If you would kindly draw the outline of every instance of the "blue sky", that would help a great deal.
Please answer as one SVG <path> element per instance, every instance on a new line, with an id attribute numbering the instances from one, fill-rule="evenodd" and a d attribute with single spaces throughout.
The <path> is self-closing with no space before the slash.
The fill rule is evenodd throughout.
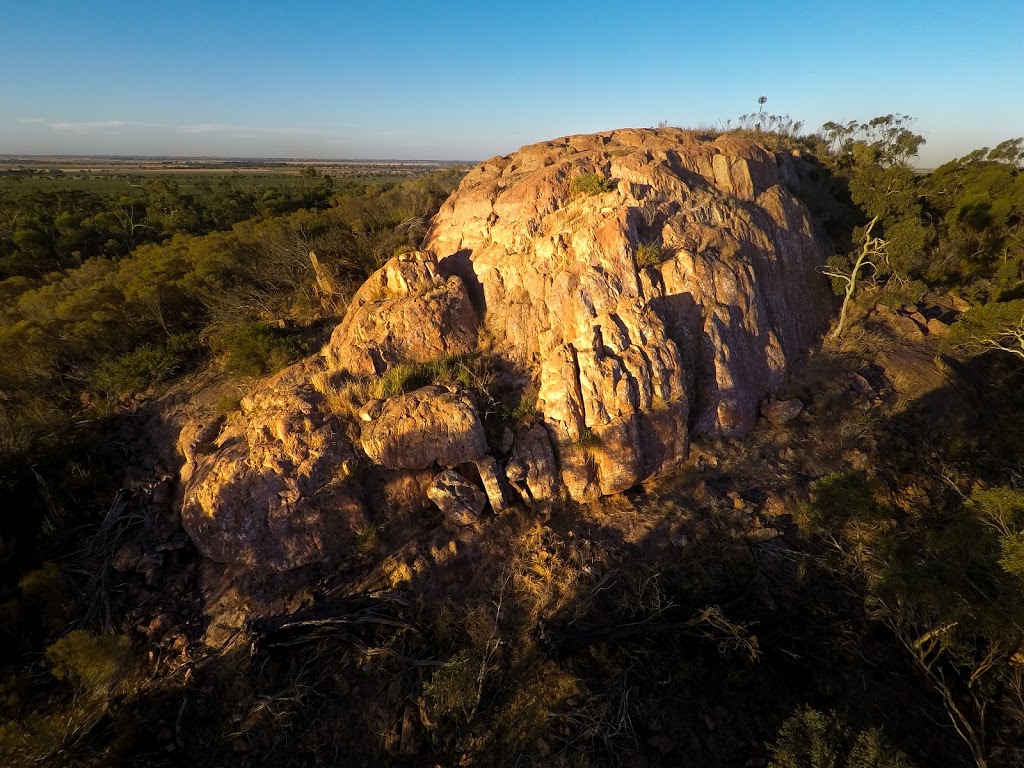
<path id="1" fill-rule="evenodd" d="M 736 2 L 732 0 L 625 3 L 579 2 L 229 2 L 85 0 L 0 0 L 0 153 L 142 154 L 359 158 L 481 159 L 555 136 L 629 126 L 713 124 L 756 109 L 758 95 L 767 96 L 766 109 L 817 125 L 827 120 L 866 119 L 893 111 L 913 115 L 927 140 L 920 164 L 931 165 L 1024 132 L 1024 1 L 897 0 Z"/>

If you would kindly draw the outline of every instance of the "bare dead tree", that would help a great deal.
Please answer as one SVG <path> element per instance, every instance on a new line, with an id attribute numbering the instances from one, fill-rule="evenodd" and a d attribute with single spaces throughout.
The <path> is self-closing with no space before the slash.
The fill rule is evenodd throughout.
<path id="1" fill-rule="evenodd" d="M 846 273 L 831 269 L 826 269 L 823 273 L 827 276 L 845 283 L 845 293 L 838 322 L 830 337 L 836 339 L 840 337 L 845 326 L 848 308 L 857 287 L 861 270 L 867 266 L 876 267 L 871 259 L 885 256 L 887 242 L 881 238 L 872 236 L 872 231 L 878 220 L 877 215 L 868 225 L 864 232 L 862 246 L 850 272 Z"/>

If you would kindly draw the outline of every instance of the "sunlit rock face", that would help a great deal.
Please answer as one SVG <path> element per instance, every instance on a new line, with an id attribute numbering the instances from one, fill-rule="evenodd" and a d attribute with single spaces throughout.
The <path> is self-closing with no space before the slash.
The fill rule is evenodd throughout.
<path id="1" fill-rule="evenodd" d="M 783 384 L 790 366 L 824 329 L 832 312 L 828 286 L 817 270 L 828 254 L 803 204 L 781 185 L 777 159 L 752 141 L 726 136 L 707 141 L 688 131 L 628 130 L 565 138 L 529 146 L 510 156 L 494 158 L 473 169 L 435 218 L 424 246 L 438 255 L 442 274 L 459 275 L 468 288 L 486 330 L 503 354 L 542 375 L 538 404 L 559 456 L 562 483 L 574 498 L 618 492 L 685 459 L 688 433 L 739 436 L 753 427 L 760 401 Z M 604 183 L 596 188 L 573 181 L 586 173 Z"/>
<path id="2" fill-rule="evenodd" d="M 779 181 L 793 174 L 793 159 L 771 155 L 752 141 L 728 136 L 712 139 L 675 129 L 627 130 L 547 141 L 483 163 L 471 172 L 435 217 L 421 251 L 393 258 L 364 283 L 322 352 L 259 384 L 227 423 L 191 423 L 182 434 L 183 523 L 202 553 L 211 559 L 287 570 L 341 555 L 364 527 L 399 503 L 418 510 L 435 503 L 449 525 L 475 521 L 482 505 L 500 513 L 514 503 L 537 509 L 564 495 L 582 501 L 620 492 L 679 467 L 687 458 L 690 435 L 741 436 L 753 427 L 761 404 L 781 387 L 792 365 L 825 329 L 832 309 L 829 287 L 818 269 L 828 254 L 803 205 Z M 446 383 L 358 404 L 358 439 L 328 403 L 338 381 L 365 387 L 394 367 L 475 353 L 482 341 L 520 380 L 538 415 L 537 421 L 510 426 L 504 439 L 489 445 L 478 400 L 463 386 Z"/>

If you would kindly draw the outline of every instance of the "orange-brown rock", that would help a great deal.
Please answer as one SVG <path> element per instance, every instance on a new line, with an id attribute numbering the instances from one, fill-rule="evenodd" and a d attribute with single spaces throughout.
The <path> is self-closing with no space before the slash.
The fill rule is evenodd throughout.
<path id="1" fill-rule="evenodd" d="M 677 465 L 687 455 L 688 429 L 707 434 L 743 435 L 755 424 L 759 403 L 780 388 L 793 361 L 814 342 L 831 317 L 831 296 L 825 280 L 817 271 L 828 253 L 803 204 L 781 185 L 776 159 L 751 140 L 728 136 L 708 141 L 691 132 L 664 129 L 619 131 L 566 138 L 525 147 L 513 155 L 495 158 L 473 169 L 435 218 L 424 245 L 439 256 L 439 273 L 461 277 L 497 350 L 527 371 L 541 370 L 540 408 L 557 449 L 563 484 L 578 498 L 616 492 Z M 574 177 L 593 172 L 607 180 L 611 191 L 590 195 L 572 191 Z M 792 177 L 792 158 L 784 158 Z"/>
<path id="2" fill-rule="evenodd" d="M 461 388 L 432 385 L 384 401 L 380 410 L 370 421 L 364 422 L 360 441 L 364 452 L 374 463 L 389 469 L 423 469 L 437 464 L 443 467 L 452 467 L 479 459 L 486 453 L 487 447 L 483 426 L 472 399 Z"/>
<path id="3" fill-rule="evenodd" d="M 394 257 L 370 277 L 354 296 L 344 320 L 335 330 L 322 353 L 332 371 L 344 370 L 356 376 L 372 376 L 400 363 L 425 362 L 472 352 L 477 346 L 477 319 L 462 280 L 455 276 L 445 279 L 438 274 L 436 257 L 432 253 L 417 251 Z"/>
<path id="4" fill-rule="evenodd" d="M 473 517 L 488 501 L 496 513 L 509 506 L 512 488 L 528 506 L 541 506 L 563 494 L 582 500 L 619 492 L 678 467 L 688 456 L 690 434 L 740 436 L 753 427 L 761 403 L 778 393 L 792 364 L 826 327 L 833 306 L 827 280 L 817 271 L 827 253 L 804 206 L 779 180 L 798 178 L 792 156 L 776 158 L 752 141 L 727 135 L 711 141 L 691 132 L 664 130 L 623 130 L 544 142 L 486 162 L 471 171 L 433 220 L 422 250 L 392 258 L 361 287 L 322 353 L 259 384 L 230 419 L 189 424 L 181 434 L 184 526 L 203 554 L 215 560 L 289 569 L 343 552 L 365 521 L 364 492 L 379 515 L 431 499 L 466 498 Z M 476 352 L 481 331 L 512 381 L 540 384 L 535 405 L 541 419 L 489 453 L 481 415 L 467 389 L 434 384 L 406 394 L 354 404 L 362 436 L 353 447 L 320 391 L 360 378 L 356 391 L 400 363 L 420 363 Z M 357 486 L 348 475 L 361 452 L 373 465 Z M 457 495 L 442 488 L 455 466 L 467 471 Z M 576 185 L 573 179 L 596 173 L 605 184 Z"/>
<path id="5" fill-rule="evenodd" d="M 326 559 L 331 553 L 341 551 L 365 523 L 365 510 L 360 493 L 346 482 L 354 452 L 324 414 L 321 395 L 308 383 L 314 363 L 309 361 L 290 367 L 262 383 L 242 403 L 242 411 L 231 416 L 217 436 L 201 432 L 204 441 L 198 454 L 192 446 L 180 446 L 187 460 L 182 472 L 184 487 L 182 525 L 203 555 L 218 562 L 233 562 L 285 570 Z"/>

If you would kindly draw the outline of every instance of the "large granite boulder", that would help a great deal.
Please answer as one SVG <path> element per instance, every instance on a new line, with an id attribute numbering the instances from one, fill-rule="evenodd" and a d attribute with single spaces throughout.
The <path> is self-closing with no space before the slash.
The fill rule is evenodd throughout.
<path id="1" fill-rule="evenodd" d="M 477 319 L 464 285 L 458 277 L 443 278 L 438 273 L 436 255 L 418 250 L 395 257 L 368 279 L 354 296 L 344 320 L 335 330 L 322 353 L 330 368 L 359 376 L 369 376 L 384 373 L 387 368 L 403 363 L 420 363 L 473 352 L 477 344 Z"/>
<path id="2" fill-rule="evenodd" d="M 327 559 L 330 554 L 344 549 L 366 524 L 366 511 L 360 490 L 349 481 L 355 453 L 324 413 L 321 396 L 309 383 L 315 363 L 307 362 L 293 366 L 266 380 L 242 402 L 242 410 L 225 421 L 220 418 L 211 424 L 222 428 L 185 431 L 179 447 L 186 460 L 181 474 L 184 490 L 182 525 L 203 555 L 215 561 L 239 563 L 280 570 L 287 570 Z"/>
<path id="3" fill-rule="evenodd" d="M 539 508 L 564 494 L 582 501 L 620 492 L 681 466 L 693 435 L 741 436 L 754 426 L 760 405 L 777 394 L 795 360 L 816 340 L 829 321 L 832 305 L 827 280 L 817 271 L 827 254 L 805 208 L 779 180 L 798 178 L 792 157 L 777 159 L 754 142 L 727 135 L 713 140 L 675 129 L 619 131 L 547 141 L 486 162 L 471 171 L 433 220 L 423 250 L 392 258 L 359 289 L 323 352 L 259 384 L 230 419 L 191 423 L 181 435 L 184 526 L 202 553 L 211 559 L 287 570 L 344 552 L 370 515 L 389 514 L 396 505 L 413 510 L 430 499 L 464 524 L 488 505 L 498 514 L 517 500 Z M 345 422 L 352 392 L 375 392 L 374 381 L 398 365 L 425 363 L 476 352 L 481 337 L 521 391 L 537 392 L 526 405 L 540 414 L 536 423 L 516 427 L 490 451 L 476 399 L 461 385 L 439 383 L 380 400 L 357 403 L 359 439 L 351 443 L 357 424 Z M 370 471 L 352 472 L 367 461 Z"/>
<path id="4" fill-rule="evenodd" d="M 472 399 L 461 387 L 432 385 L 383 401 L 379 407 L 366 412 L 361 438 L 362 449 L 372 462 L 388 469 L 423 469 L 437 464 L 443 467 L 452 467 L 481 458 L 487 450 L 484 428 Z"/>
<path id="5" fill-rule="evenodd" d="M 828 283 L 817 271 L 828 253 L 803 204 L 781 185 L 776 159 L 753 141 L 726 135 L 713 140 L 675 129 L 617 131 L 564 138 L 525 147 L 510 156 L 494 158 L 473 169 L 434 219 L 424 246 L 439 255 L 439 272 L 462 277 L 486 328 L 504 353 L 529 370 L 564 365 L 566 377 L 601 360 L 599 379 L 622 376 L 627 390 L 644 387 L 618 349 L 593 350 L 584 362 L 571 361 L 572 352 L 600 326 L 603 339 L 617 334 L 611 328 L 625 301 L 658 316 L 658 331 L 630 344 L 642 355 L 654 350 L 675 375 L 688 382 L 689 424 L 695 433 L 741 436 L 755 424 L 759 403 L 780 387 L 792 363 L 827 326 L 832 307 Z M 633 477 L 669 469 L 687 453 L 685 436 L 656 459 L 640 450 L 626 466 L 603 472 L 596 485 L 610 493 Z M 591 399 L 596 410 L 571 422 L 585 424 L 596 432 L 626 415 L 619 390 L 603 388 L 616 402 Z M 558 443 L 576 433 L 573 424 L 562 421 L 563 400 L 540 402 Z M 573 180 L 584 174 L 598 174 L 610 189 L 596 194 L 575 193 Z M 616 440 L 639 445 L 634 417 L 616 427 Z M 648 412 L 642 402 L 629 412 Z M 668 409 L 681 417 L 680 402 Z"/>

